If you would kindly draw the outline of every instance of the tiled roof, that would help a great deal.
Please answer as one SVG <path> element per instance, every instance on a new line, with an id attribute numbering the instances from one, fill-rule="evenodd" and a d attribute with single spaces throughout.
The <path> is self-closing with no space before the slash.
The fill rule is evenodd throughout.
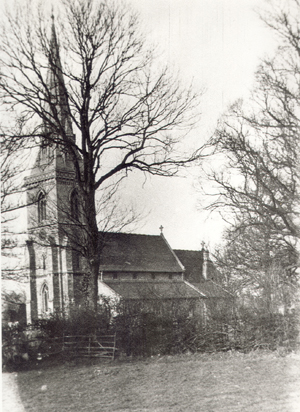
<path id="1" fill-rule="evenodd" d="M 229 298 L 230 295 L 218 282 L 220 275 L 217 269 L 211 260 L 208 260 L 207 269 L 207 279 L 204 279 L 203 274 L 203 251 L 181 250 L 174 250 L 174 251 L 184 266 L 185 268 L 185 278 L 208 297 Z"/>
<path id="2" fill-rule="evenodd" d="M 118 280 L 110 280 L 104 282 L 119 295 L 128 300 L 137 300 L 170 299 L 193 299 L 206 298 L 201 293 L 184 281 L 176 281 L 172 280 L 160 281 L 119 280 Z"/>
<path id="3" fill-rule="evenodd" d="M 182 273 L 183 269 L 165 240 L 163 236 L 158 236 L 120 233 L 99 233 L 105 245 L 101 253 L 100 271 L 124 271 L 135 272 L 139 271 L 144 272 L 155 272 Z"/>
<path id="4" fill-rule="evenodd" d="M 193 283 L 198 283 L 201 281 L 203 268 L 203 253 L 201 249 L 201 251 L 187 250 L 173 250 L 185 268 L 185 278 L 189 281 Z"/>
<path id="5" fill-rule="evenodd" d="M 206 280 L 206 281 L 199 283 L 193 283 L 193 285 L 203 293 L 204 293 L 207 298 L 225 298 L 227 299 L 231 297 L 231 294 L 228 292 L 220 285 L 211 280 Z"/>
<path id="6" fill-rule="evenodd" d="M 206 280 L 203 276 L 203 250 L 198 251 L 190 250 L 173 250 L 185 268 L 185 279 L 194 284 L 203 282 Z M 207 267 L 207 280 L 213 280 L 216 282 L 220 282 L 220 274 L 215 266 L 212 261 L 208 258 Z"/>

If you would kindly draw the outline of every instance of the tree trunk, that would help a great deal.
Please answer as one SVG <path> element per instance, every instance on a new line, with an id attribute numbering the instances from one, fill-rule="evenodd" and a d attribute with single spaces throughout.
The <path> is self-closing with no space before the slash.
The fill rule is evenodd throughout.
<path id="1" fill-rule="evenodd" d="M 85 216 L 85 226 L 84 230 L 86 230 L 86 255 L 88 275 L 87 300 L 87 306 L 92 309 L 95 313 L 97 312 L 98 294 L 98 281 L 100 261 L 99 244 L 99 235 L 96 217 L 97 216 L 95 202 L 95 194 L 93 190 L 90 190 L 85 197 L 85 208 L 84 212 Z"/>
<path id="2" fill-rule="evenodd" d="M 98 296 L 98 278 L 100 262 L 98 258 L 96 262 L 94 259 L 94 261 L 90 263 L 90 272 L 91 274 L 89 282 L 88 307 L 89 306 L 96 314 L 97 312 Z"/>

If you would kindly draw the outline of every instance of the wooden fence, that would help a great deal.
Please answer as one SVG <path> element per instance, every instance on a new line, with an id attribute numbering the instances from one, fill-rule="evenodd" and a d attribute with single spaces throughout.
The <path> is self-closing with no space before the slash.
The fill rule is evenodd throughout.
<path id="1" fill-rule="evenodd" d="M 89 357 L 94 357 L 109 358 L 114 359 L 116 350 L 116 334 L 112 335 L 97 336 L 85 335 L 71 335 L 63 337 L 63 350 L 76 356 Z"/>
<path id="2" fill-rule="evenodd" d="M 116 334 L 112 335 L 105 335 L 101 336 L 89 335 L 63 335 L 62 337 L 52 338 L 45 338 L 35 339 L 29 342 L 29 346 L 34 347 L 39 360 L 45 357 L 61 353 L 68 355 L 79 357 L 93 357 L 114 359 L 117 350 L 116 345 Z"/>

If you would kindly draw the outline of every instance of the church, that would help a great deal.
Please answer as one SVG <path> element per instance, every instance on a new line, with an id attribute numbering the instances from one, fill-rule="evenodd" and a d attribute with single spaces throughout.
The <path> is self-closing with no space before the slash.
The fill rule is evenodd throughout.
<path id="1" fill-rule="evenodd" d="M 71 222 L 78 217 L 80 206 L 73 163 L 67 153 L 58 145 L 51 145 L 41 142 L 36 160 L 30 174 L 24 181 L 27 197 L 27 263 L 26 261 L 28 285 L 25 299 L 27 324 L 38 317 L 46 317 L 55 312 L 67 314 L 71 307 L 80 307 L 83 301 L 82 289 L 85 277 L 85 266 L 84 259 L 72 245 L 70 238 L 74 233 Z M 99 298 L 106 296 L 127 301 L 136 301 L 141 300 L 145 302 L 168 301 L 173 300 L 194 302 L 202 316 L 206 311 L 207 301 L 227 298 L 226 293 L 218 283 L 218 274 L 209 257 L 209 253 L 204 244 L 200 251 L 173 250 L 165 238 L 162 226 L 158 235 L 104 232 L 99 233 L 102 243 L 98 284 Z M 71 139 L 75 139 L 72 130 L 72 123 L 66 109 L 66 97 L 61 85 L 63 81 L 61 72 L 48 67 L 47 87 L 57 98 L 57 111 L 62 116 L 65 132 Z M 53 21 L 51 44 L 53 54 L 57 60 L 56 67 L 60 67 L 57 38 Z M 50 129 L 46 133 L 54 133 Z"/>

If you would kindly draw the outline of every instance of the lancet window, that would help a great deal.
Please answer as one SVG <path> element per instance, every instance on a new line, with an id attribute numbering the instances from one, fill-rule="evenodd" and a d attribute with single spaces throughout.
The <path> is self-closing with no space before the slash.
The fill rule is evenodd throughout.
<path id="1" fill-rule="evenodd" d="M 42 309 L 44 313 L 48 312 L 49 310 L 49 289 L 47 285 L 48 284 L 44 284 L 42 290 Z"/>
<path id="2" fill-rule="evenodd" d="M 41 192 L 38 197 L 38 222 L 40 223 L 45 220 L 46 220 L 46 197 L 44 193 L 42 192 Z"/>

